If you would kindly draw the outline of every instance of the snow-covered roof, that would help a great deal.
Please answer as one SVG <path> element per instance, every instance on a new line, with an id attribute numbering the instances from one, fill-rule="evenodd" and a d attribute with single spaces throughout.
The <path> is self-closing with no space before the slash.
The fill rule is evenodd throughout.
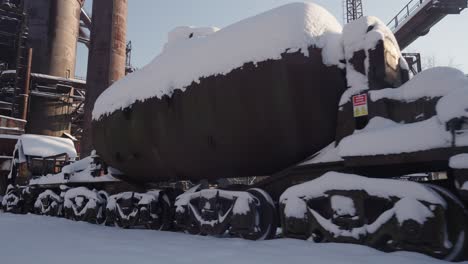
<path id="1" fill-rule="evenodd" d="M 312 3 L 291 3 L 241 21 L 213 33 L 181 41 L 166 46 L 162 52 L 149 64 L 140 70 L 128 75 L 103 92 L 96 102 L 93 112 L 93 119 L 98 119 L 102 116 L 130 106 L 136 102 L 155 97 L 160 98 L 165 95 L 171 96 L 175 89 L 179 89 L 183 91 L 194 82 L 199 82 L 201 78 L 216 75 L 224 75 L 250 62 L 256 63 L 268 60 L 275 60 L 280 59 L 283 53 L 300 51 L 308 56 L 308 47 L 315 46 L 322 49 L 323 62 L 328 65 L 341 65 L 340 60 L 344 58 L 341 36 L 342 27 L 333 15 L 320 6 Z"/>
<path id="2" fill-rule="evenodd" d="M 72 159 L 77 157 L 77 153 L 73 143 L 70 139 L 64 138 L 47 136 L 39 135 L 27 134 L 23 134 L 19 139 L 17 144 L 20 148 L 23 155 L 28 156 L 48 157 L 65 153 Z"/>

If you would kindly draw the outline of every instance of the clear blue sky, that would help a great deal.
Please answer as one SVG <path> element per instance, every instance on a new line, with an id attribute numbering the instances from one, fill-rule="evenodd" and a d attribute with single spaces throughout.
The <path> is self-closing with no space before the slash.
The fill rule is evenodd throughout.
<path id="1" fill-rule="evenodd" d="M 134 66 L 141 67 L 147 64 L 159 53 L 167 38 L 167 32 L 177 26 L 216 26 L 221 28 L 245 18 L 284 4 L 298 1 L 288 0 L 128 0 L 128 6 L 129 10 L 127 39 L 132 41 L 133 45 L 132 62 Z M 435 58 L 435 65 L 452 65 L 468 73 L 468 9 L 460 15 L 450 15 L 436 25 L 428 35 L 419 39 L 406 49 L 407 52 L 421 52 L 423 57 Z M 390 21 L 403 7 L 410 0 L 363 0 L 364 10 L 365 15 L 371 15 L 379 17 L 385 22 Z M 342 24 L 343 13 L 342 0 L 314 0 L 314 2 L 323 6 L 338 18 Z M 77 75 L 84 76 L 86 72 L 87 51 L 80 43 L 78 52 Z M 91 10 L 91 1 L 87 0 L 86 9 Z"/>

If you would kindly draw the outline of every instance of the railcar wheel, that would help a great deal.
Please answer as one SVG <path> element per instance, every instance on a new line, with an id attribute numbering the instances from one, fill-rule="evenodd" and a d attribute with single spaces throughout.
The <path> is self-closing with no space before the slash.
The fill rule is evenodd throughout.
<path id="1" fill-rule="evenodd" d="M 144 215 L 148 215 L 145 226 L 147 229 L 158 230 L 167 230 L 171 229 L 172 225 L 172 219 L 171 206 L 169 198 L 166 194 L 161 193 L 158 198 L 158 201 L 152 203 L 148 205 L 147 212 L 143 213 L 140 208 L 140 219 Z"/>
<path id="2" fill-rule="evenodd" d="M 115 225 L 121 228 L 126 229 L 134 226 L 138 223 L 139 215 L 138 202 L 140 201 L 133 197 L 129 199 L 117 199 L 115 207 L 114 221 Z"/>
<path id="3" fill-rule="evenodd" d="M 447 190 L 441 187 L 434 185 L 427 185 L 444 198 L 447 203 L 447 207 L 445 211 L 445 216 L 448 222 L 446 223 L 447 241 L 452 245 L 451 250 L 447 253 L 443 260 L 452 261 L 459 261 L 468 259 L 468 211 L 461 200 Z"/>
<path id="4" fill-rule="evenodd" d="M 128 228 L 137 226 L 155 229 L 161 229 L 165 230 L 169 229 L 172 224 L 171 211 L 171 207 L 170 202 L 166 194 L 159 190 L 151 190 L 144 193 L 130 192 L 125 192 L 110 196 L 108 199 L 106 210 L 107 218 L 106 222 L 114 221 L 114 224 L 122 228 Z"/>
<path id="5" fill-rule="evenodd" d="M 35 203 L 34 204 L 34 213 L 39 215 L 56 216 L 61 216 L 62 214 L 63 199 L 61 197 L 51 190 L 46 190 L 40 194 L 36 199 Z"/>
<path id="6" fill-rule="evenodd" d="M 11 185 L 9 186 L 8 186 L 6 195 L 3 197 L 2 204 L 3 210 L 8 213 L 19 214 L 21 214 L 25 213 L 23 207 L 24 202 L 21 196 L 21 190 Z"/>
<path id="7" fill-rule="evenodd" d="M 247 190 L 247 192 L 254 196 L 258 201 L 256 216 L 256 230 L 251 233 L 241 233 L 240 236 L 245 239 L 252 240 L 265 240 L 274 238 L 275 234 L 276 234 L 277 220 L 276 208 L 272 199 L 266 192 L 260 189 L 255 188 Z"/>
<path id="8" fill-rule="evenodd" d="M 71 220 L 88 222 L 94 224 L 102 224 L 105 219 L 104 214 L 104 210 L 106 202 L 105 197 L 101 195 L 97 191 L 92 191 L 84 187 L 79 187 L 72 189 L 68 190 L 65 194 L 65 217 Z"/>

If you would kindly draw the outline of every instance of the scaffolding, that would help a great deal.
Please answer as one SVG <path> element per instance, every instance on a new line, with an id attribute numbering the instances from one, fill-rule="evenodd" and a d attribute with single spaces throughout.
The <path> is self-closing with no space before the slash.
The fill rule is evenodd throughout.
<path id="1" fill-rule="evenodd" d="M 343 0 L 343 4 L 344 8 L 343 7 L 344 13 L 344 23 L 348 23 L 354 20 L 356 20 L 362 17 L 363 15 L 363 8 L 362 1 L 360 0 Z"/>

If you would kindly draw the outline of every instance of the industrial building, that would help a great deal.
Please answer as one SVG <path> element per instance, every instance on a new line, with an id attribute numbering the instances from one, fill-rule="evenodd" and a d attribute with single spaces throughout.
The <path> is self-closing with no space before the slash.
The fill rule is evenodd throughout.
<path id="1" fill-rule="evenodd" d="M 90 108 L 98 95 L 114 81 L 122 77 L 126 71 L 126 58 L 130 50 L 126 43 L 126 19 L 127 1 L 119 0 L 94 1 L 92 13 L 96 15 L 91 18 L 83 7 L 85 0 L 19 0 L 11 1 L 5 0 L 0 3 L 0 113 L 5 121 L 9 119 L 10 133 L 15 134 L 27 133 L 63 137 L 68 137 L 79 142 L 83 133 L 88 133 L 88 127 L 82 122 L 91 118 L 83 111 L 86 107 Z M 89 67 L 87 76 L 88 80 L 75 76 L 76 55 L 79 42 L 89 48 Z M 87 94 L 89 103 L 84 101 Z"/>

